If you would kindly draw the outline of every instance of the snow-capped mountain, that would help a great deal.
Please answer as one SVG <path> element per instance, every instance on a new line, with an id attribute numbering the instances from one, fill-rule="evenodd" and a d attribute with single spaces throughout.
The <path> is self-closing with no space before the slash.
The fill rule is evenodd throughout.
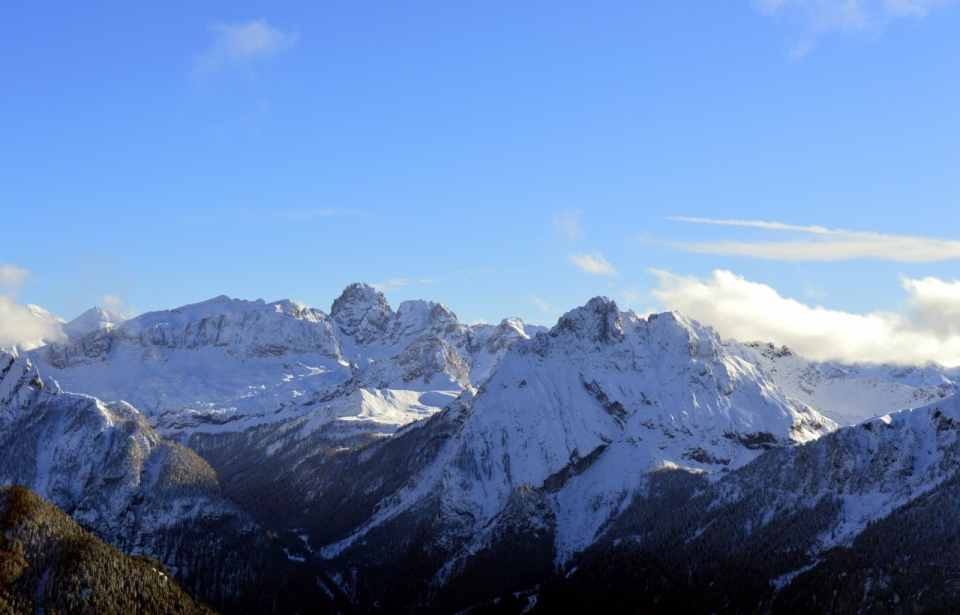
<path id="1" fill-rule="evenodd" d="M 87 311 L 68 323 L 64 324 L 62 330 L 64 334 L 71 338 L 77 338 L 102 329 L 110 329 L 122 323 L 128 319 L 125 316 L 117 312 L 105 308 L 94 307 Z"/>
<path id="2" fill-rule="evenodd" d="M 771 344 L 752 343 L 742 344 L 728 340 L 728 350 L 761 367 L 768 378 L 790 396 L 818 409 L 841 425 L 851 425 L 901 409 L 919 407 L 956 393 L 960 379 L 960 368 L 946 369 L 935 364 L 922 367 L 888 365 L 845 365 L 834 362 L 816 363 L 805 360 L 785 347 L 777 348 Z"/>
<path id="3" fill-rule="evenodd" d="M 371 424 L 390 433 L 405 424 L 438 411 L 467 386 L 485 379 L 511 343 L 539 330 L 508 318 L 500 326 L 482 325 L 467 327 L 440 303 L 408 300 L 394 313 L 381 293 L 364 284 L 353 284 L 334 302 L 330 315 L 286 300 L 268 304 L 221 297 L 173 310 L 148 313 L 126 321 L 107 311 L 90 311 L 64 327 L 70 339 L 34 350 L 29 357 L 69 390 L 82 391 L 102 399 L 125 400 L 147 414 L 152 425 L 166 436 L 177 438 L 198 431 L 240 431 L 251 426 L 299 418 L 315 403 L 344 402 L 319 415 L 364 429 Z M 396 391 L 397 403 L 384 412 L 383 403 L 373 398 L 371 405 L 347 396 L 360 389 Z"/>
<path id="4" fill-rule="evenodd" d="M 764 378 L 761 370 L 728 352 L 715 331 L 671 312 L 644 319 L 618 310 L 614 302 L 600 297 L 564 315 L 551 331 L 514 345 L 491 378 L 475 394 L 465 395 L 426 426 L 403 433 L 396 445 L 410 448 L 422 433 L 420 450 L 426 450 L 443 422 L 450 436 L 431 462 L 418 470 L 398 491 L 381 500 L 374 515 L 343 539 L 323 548 L 324 557 L 353 559 L 372 533 L 400 532 L 393 524 L 406 523 L 420 511 L 432 511 L 428 524 L 439 541 L 451 546 L 451 557 L 438 572 L 437 583 L 458 572 L 476 553 L 489 548 L 521 496 L 540 500 L 533 513 L 545 534 L 553 536 L 553 550 L 558 563 L 592 543 L 605 522 L 626 505 L 648 471 L 680 465 L 714 472 L 743 465 L 768 449 L 812 441 L 836 428 L 834 423 L 805 404 L 790 398 Z"/>
<path id="5" fill-rule="evenodd" d="M 119 545 L 155 549 L 172 535 L 171 524 L 230 517 L 234 536 L 261 526 L 327 598 L 350 596 L 355 608 L 377 611 L 430 603 L 452 611 L 538 584 L 585 553 L 637 533 L 629 524 L 663 472 L 682 475 L 675 540 L 723 540 L 714 533 L 741 514 L 753 515 L 742 540 L 759 540 L 753 530 L 816 509 L 803 550 L 810 555 L 851 544 L 867 525 L 953 480 L 955 422 L 958 368 L 817 364 L 770 344 L 723 341 L 719 333 L 676 312 L 639 317 L 601 296 L 567 313 L 549 330 L 506 318 L 498 325 L 465 325 L 442 303 L 406 300 L 395 311 L 373 287 L 354 283 L 334 301 L 329 313 L 288 301 L 243 301 L 225 297 L 128 319 L 96 309 L 63 326 L 68 339 L 5 358 L 0 391 L 0 479 L 25 483 Z M 778 588 L 813 560 L 797 566 L 777 559 Z"/>
<path id="6" fill-rule="evenodd" d="M 15 344 L 20 350 L 28 350 L 40 347 L 52 342 L 61 340 L 65 337 L 62 331 L 65 321 L 37 305 L 27 304 L 21 312 L 17 323 L 18 333 L 14 338 L 15 341 L 0 338 L 0 343 L 6 345 Z"/>

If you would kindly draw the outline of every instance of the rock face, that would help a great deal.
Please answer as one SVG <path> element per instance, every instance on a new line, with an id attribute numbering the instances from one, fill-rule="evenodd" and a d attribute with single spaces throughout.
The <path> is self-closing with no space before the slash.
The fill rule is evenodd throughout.
<path id="1" fill-rule="evenodd" d="M 775 605 L 780 590 L 852 544 L 875 524 L 955 483 L 957 369 L 812 364 L 783 347 L 721 339 L 717 332 L 675 312 L 639 317 L 601 296 L 563 315 L 551 330 L 507 318 L 498 325 L 465 325 L 443 304 L 408 300 L 394 310 L 373 287 L 354 283 L 335 300 L 329 314 L 287 301 L 268 303 L 218 299 L 126 320 L 95 311 L 68 325 L 69 339 L 24 353 L 0 354 L 0 481 L 28 484 L 97 534 L 122 548 L 159 557 L 185 586 L 217 596 L 214 606 L 233 612 L 252 611 L 277 599 L 318 609 L 400 612 L 429 607 L 439 613 L 517 603 L 517 612 L 533 605 L 542 585 L 541 608 L 571 600 L 564 587 L 601 593 L 605 554 L 614 553 L 623 569 L 642 578 L 624 577 L 612 595 L 626 613 L 670 602 L 655 571 L 662 570 L 669 591 L 688 587 L 707 602 L 684 606 L 710 612 L 727 603 Z M 738 595 L 710 590 L 711 577 L 745 589 Z M 642 576 L 636 561 L 659 562 Z"/>
<path id="2" fill-rule="evenodd" d="M 394 314 L 383 295 L 368 285 L 357 283 L 347 287 L 338 299 L 334 301 L 330 312 L 331 319 L 337 326 L 342 335 L 352 339 L 358 346 L 365 346 L 370 344 L 381 337 L 384 328 Z"/>

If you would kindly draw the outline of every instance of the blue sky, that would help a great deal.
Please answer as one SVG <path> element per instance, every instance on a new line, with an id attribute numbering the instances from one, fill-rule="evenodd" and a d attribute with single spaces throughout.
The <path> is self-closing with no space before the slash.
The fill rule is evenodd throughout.
<path id="1" fill-rule="evenodd" d="M 887 318 L 890 331 L 913 327 L 960 336 L 960 318 L 954 320 L 960 217 L 960 2 L 929 0 L 767 0 L 755 2 L 201 3 L 0 3 L 0 229 L 0 288 L 14 304 L 35 303 L 69 320 L 95 304 L 131 313 L 168 308 L 224 294 L 240 298 L 295 299 L 325 310 L 348 282 L 379 284 L 393 305 L 411 297 L 440 300 L 469 322 L 515 316 L 544 324 L 600 293 L 637 312 L 678 308 L 715 325 L 722 334 L 795 339 L 766 329 L 753 331 L 719 308 L 730 295 L 775 292 L 772 312 L 802 303 L 792 336 L 822 307 L 833 315 Z M 779 224 L 712 224 L 730 220 Z"/>

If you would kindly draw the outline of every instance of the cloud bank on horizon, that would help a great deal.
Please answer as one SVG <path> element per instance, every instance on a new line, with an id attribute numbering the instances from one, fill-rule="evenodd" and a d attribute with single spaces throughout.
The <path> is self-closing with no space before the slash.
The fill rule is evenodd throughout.
<path id="1" fill-rule="evenodd" d="M 931 277 L 920 279 L 901 278 L 910 298 L 903 313 L 875 312 L 863 315 L 811 306 L 781 295 L 769 285 L 750 281 L 727 270 L 716 270 L 708 280 L 656 270 L 660 286 L 651 293 L 663 305 L 715 328 L 723 338 L 732 338 L 742 342 L 759 341 L 785 345 L 805 358 L 821 361 L 866 362 L 922 365 L 934 361 L 949 367 L 960 365 L 960 280 L 946 281 Z"/>
<path id="2" fill-rule="evenodd" d="M 877 312 L 861 315 L 809 305 L 782 296 L 770 286 L 748 280 L 727 270 L 716 270 L 708 280 L 654 269 L 660 284 L 651 294 L 667 309 L 677 310 L 717 330 L 724 339 L 732 338 L 742 342 L 757 341 L 786 345 L 805 358 L 818 361 L 867 362 L 921 365 L 934 361 L 949 367 L 960 365 L 960 281 L 945 281 L 932 277 L 918 279 L 902 278 L 903 287 L 910 294 L 907 306 L 903 313 Z M 62 321 L 36 306 L 17 304 L 15 295 L 30 271 L 8 265 L 0 269 L 0 347 L 34 348 L 62 336 Z M 546 313 L 557 311 L 540 298 L 531 295 L 528 299 Z M 407 286 L 413 280 L 390 280 L 390 286 Z M 108 305 L 113 297 L 104 296 Z M 433 280 L 420 280 L 424 284 Z"/>
<path id="3" fill-rule="evenodd" d="M 732 220 L 686 217 L 669 217 L 670 220 L 690 223 L 757 228 L 774 231 L 791 231 L 803 237 L 779 241 L 734 241 L 688 242 L 672 244 L 681 251 L 728 256 L 742 256 L 773 260 L 794 261 L 837 261 L 861 258 L 872 258 L 905 263 L 928 263 L 960 258 L 960 241 L 922 237 L 890 235 L 867 231 L 853 231 L 841 229 L 830 229 L 820 226 L 802 226 L 766 221 Z"/>

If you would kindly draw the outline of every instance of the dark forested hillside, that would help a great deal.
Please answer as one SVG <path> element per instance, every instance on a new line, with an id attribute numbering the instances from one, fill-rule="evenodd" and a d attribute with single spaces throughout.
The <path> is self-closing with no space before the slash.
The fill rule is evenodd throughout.
<path id="1" fill-rule="evenodd" d="M 938 487 L 897 510 L 887 517 L 869 525 L 849 546 L 841 546 L 822 554 L 820 564 L 799 576 L 781 591 L 772 608 L 774 613 L 845 612 L 886 613 L 960 613 L 960 477 L 955 476 Z"/>
<path id="2" fill-rule="evenodd" d="M 209 608 L 192 600 L 170 577 L 164 565 L 152 558 L 129 556 L 93 537 L 68 516 L 32 492 L 22 487 L 0 487 L 0 612 L 11 615 L 42 613 L 71 614 L 75 613 L 164 615 L 168 614 L 207 615 L 214 613 Z"/>

